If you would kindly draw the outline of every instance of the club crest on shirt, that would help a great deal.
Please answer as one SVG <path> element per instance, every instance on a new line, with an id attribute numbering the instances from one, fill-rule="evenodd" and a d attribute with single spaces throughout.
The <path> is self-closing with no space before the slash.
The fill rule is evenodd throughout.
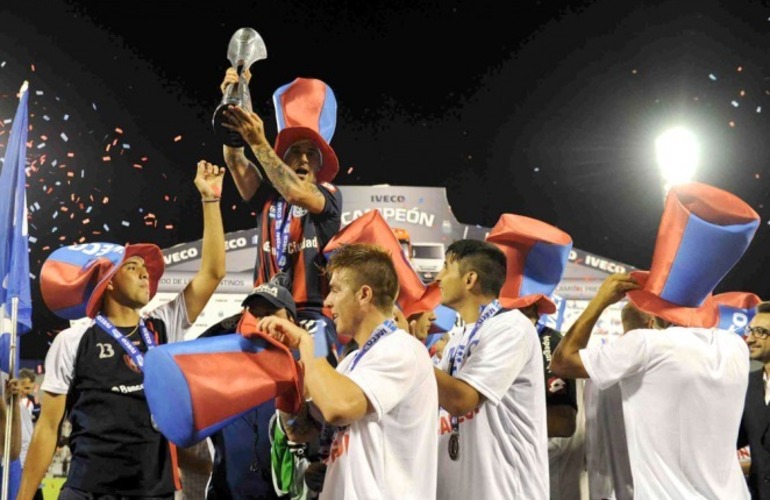
<path id="1" fill-rule="evenodd" d="M 548 380 L 548 392 L 551 394 L 555 394 L 564 393 L 566 390 L 566 382 L 562 378 L 556 377 L 550 377 Z"/>
<path id="2" fill-rule="evenodd" d="M 295 217 L 300 218 L 304 216 L 308 213 L 307 209 L 304 208 L 299 206 L 293 206 L 292 209 L 292 213 L 293 217 Z"/>
<path id="3" fill-rule="evenodd" d="M 132 371 L 138 374 L 141 374 L 142 372 L 128 354 L 123 354 L 123 359 L 127 367 Z"/>

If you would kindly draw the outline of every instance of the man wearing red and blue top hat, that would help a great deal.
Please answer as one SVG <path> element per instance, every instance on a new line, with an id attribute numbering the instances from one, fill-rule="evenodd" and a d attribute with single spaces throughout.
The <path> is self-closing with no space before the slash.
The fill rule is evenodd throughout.
<path id="1" fill-rule="evenodd" d="M 567 490 L 577 492 L 579 488 L 579 477 L 582 470 L 582 460 L 571 460 L 571 449 L 562 438 L 569 438 L 576 432 L 577 394 L 575 380 L 556 376 L 548 367 L 553 353 L 562 338 L 562 333 L 541 322 L 543 315 L 555 314 L 557 308 L 551 297 L 563 276 L 572 246 L 572 239 L 566 232 L 539 220 L 515 214 L 503 214 L 487 236 L 486 240 L 497 245 L 506 256 L 507 266 L 507 278 L 500 295 L 500 302 L 505 307 L 519 310 L 532 321 L 538 331 L 543 357 L 546 399 L 547 428 L 549 440 L 549 478 L 551 491 L 567 496 Z"/>
<path id="2" fill-rule="evenodd" d="M 322 271 L 325 261 L 322 249 L 340 228 L 342 200 L 340 191 L 331 183 L 340 168 L 338 158 L 329 144 L 336 126 L 336 99 L 331 88 L 318 79 L 299 78 L 277 89 L 273 96 L 279 132 L 273 148 L 265 137 L 264 124 L 256 113 L 232 106 L 226 110 L 224 126 L 239 133 L 255 155 L 261 170 L 247 159 L 242 148 L 224 147 L 225 162 L 230 170 L 241 197 L 255 206 L 257 214 L 257 258 L 255 268 L 255 286 L 268 282 L 276 272 L 286 272 L 291 282 L 291 291 L 297 306 L 299 322 L 308 330 L 317 331 L 316 347 L 320 349 L 328 348 L 336 339 L 333 323 L 323 313 L 323 300 L 328 291 L 328 282 Z M 224 85 L 232 80 L 233 69 L 226 74 Z"/>
<path id="3" fill-rule="evenodd" d="M 475 240 L 459 240 L 447 247 L 444 267 L 437 277 L 443 305 L 452 308 L 462 317 L 465 327 L 450 337 L 441 360 L 434 370 L 439 390 L 439 433 L 437 498 L 451 500 L 474 498 L 521 498 L 544 500 L 549 497 L 546 410 L 542 352 L 537 332 L 532 322 L 519 311 L 506 309 L 499 298 L 506 279 L 506 255 L 492 243 Z"/>
<path id="4" fill-rule="evenodd" d="M 199 315 L 225 274 L 224 234 L 219 203 L 224 169 L 201 160 L 198 165 L 195 184 L 202 197 L 203 233 L 200 270 L 176 298 L 142 316 L 139 311 L 154 297 L 164 269 L 163 255 L 157 246 L 150 244 L 120 245 L 109 243 L 87 243 L 59 248 L 48 257 L 41 270 L 41 291 L 48 308 L 64 319 L 92 318 L 91 322 L 66 329 L 56 336 L 46 357 L 41 414 L 37 422 L 24 467 L 19 499 L 31 499 L 50 465 L 63 415 L 67 414 L 72 426 L 69 443 L 73 459 L 59 499 L 172 498 L 177 487 L 175 453 L 152 419 L 145 396 L 143 377 L 145 354 L 158 345 L 183 339 L 185 331 Z"/>
<path id="5" fill-rule="evenodd" d="M 565 377 L 589 378 L 602 390 L 618 383 L 621 393 L 635 498 L 673 499 L 692 498 L 748 499 L 750 495 L 740 468 L 735 448 L 748 381 L 749 359 L 746 343 L 739 335 L 719 328 L 719 309 L 711 292 L 743 255 L 759 226 L 759 216 L 748 204 L 732 194 L 705 184 L 691 183 L 673 187 L 669 192 L 661 221 L 650 271 L 611 275 L 567 333 L 554 354 L 551 364 L 552 371 Z M 626 295 L 639 309 L 656 317 L 654 329 L 631 330 L 610 343 L 587 346 L 591 331 L 603 311 Z"/>

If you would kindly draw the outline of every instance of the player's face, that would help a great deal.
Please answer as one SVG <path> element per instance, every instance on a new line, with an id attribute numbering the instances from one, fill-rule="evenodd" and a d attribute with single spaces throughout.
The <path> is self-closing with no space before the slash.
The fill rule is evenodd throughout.
<path id="1" fill-rule="evenodd" d="M 133 308 L 140 308 L 146 305 L 150 299 L 150 288 L 149 275 L 143 259 L 137 256 L 133 256 L 126 260 L 120 267 L 111 280 L 111 286 L 107 288 L 120 303 Z"/>
<path id="2" fill-rule="evenodd" d="M 322 164 L 322 157 L 320 149 L 312 141 L 306 140 L 302 140 L 291 145 L 286 151 L 284 158 L 285 163 L 292 168 L 301 180 L 312 183 L 316 183 L 316 175 Z"/>
<path id="3" fill-rule="evenodd" d="M 325 300 L 324 305 L 331 309 L 332 317 L 336 327 L 337 333 L 349 337 L 353 337 L 360 322 L 360 315 L 361 305 L 356 297 L 358 290 L 355 289 L 355 283 L 351 275 L 352 271 L 345 269 L 340 269 L 333 272 L 329 283 L 330 291 Z"/>

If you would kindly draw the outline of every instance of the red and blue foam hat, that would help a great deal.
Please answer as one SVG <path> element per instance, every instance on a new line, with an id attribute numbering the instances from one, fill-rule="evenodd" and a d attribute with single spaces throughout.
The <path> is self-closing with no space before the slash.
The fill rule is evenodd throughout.
<path id="1" fill-rule="evenodd" d="M 567 233 L 547 223 L 528 217 L 511 214 L 503 214 L 487 236 L 486 241 L 493 243 L 505 254 L 507 266 L 506 279 L 499 298 L 501 306 L 512 309 L 524 308 L 533 304 L 537 305 L 538 314 L 553 314 L 557 309 L 550 297 L 563 276 L 572 246 L 572 239 Z"/>
<path id="2" fill-rule="evenodd" d="M 426 286 L 415 272 L 392 229 L 377 210 L 372 210 L 353 221 L 330 240 L 324 249 L 327 258 L 338 248 L 347 244 L 374 244 L 380 246 L 390 253 L 399 281 L 399 291 L 397 299 L 397 303 L 405 317 L 435 309 L 441 300 L 440 291 L 437 286 Z"/>
<path id="3" fill-rule="evenodd" d="M 630 300 L 643 311 L 680 326 L 712 328 L 719 323 L 719 310 L 711 295 L 715 287 L 737 262 L 747 249 L 759 225 L 760 217 L 749 205 L 733 194 L 706 184 L 690 183 L 672 187 L 667 196 L 659 228 L 650 271 L 638 271 L 631 273 L 641 288 L 627 293 Z"/>
<path id="4" fill-rule="evenodd" d="M 755 315 L 755 307 L 762 302 L 761 298 L 754 293 L 737 291 L 718 294 L 713 296 L 713 301 L 717 304 L 719 315 L 719 322 L 717 326 L 720 329 L 732 331 L 744 337 L 748 325 Z"/>
<path id="5" fill-rule="evenodd" d="M 289 413 L 298 413 L 303 400 L 302 374 L 290 351 L 282 344 L 257 330 L 258 319 L 245 311 L 236 329 L 238 333 L 162 345 L 146 353 L 144 371 L 144 392 L 154 421 L 163 435 L 171 442 L 182 447 L 188 447 L 206 438 L 264 402 L 276 399 L 276 408 Z"/>
<path id="6" fill-rule="evenodd" d="M 41 291 L 43 299 L 49 309 L 59 317 L 70 320 L 86 317 L 94 318 L 101 309 L 103 296 L 108 284 L 123 262 L 132 257 L 137 256 L 143 259 L 148 272 L 151 299 L 157 291 L 158 283 L 164 271 L 164 260 L 160 248 L 153 244 L 138 244 L 122 246 L 115 243 L 95 242 L 62 247 L 51 253 L 44 263 L 41 270 Z"/>
<path id="7" fill-rule="evenodd" d="M 273 99 L 276 115 L 278 133 L 275 144 L 275 151 L 282 159 L 290 146 L 301 140 L 311 140 L 320 148 L 322 157 L 322 164 L 317 176 L 318 182 L 331 182 L 339 171 L 339 162 L 336 154 L 329 144 L 333 136 L 336 125 L 337 101 L 331 88 L 321 80 L 302 78 L 297 78 L 292 82 L 282 86 L 274 92 Z"/>

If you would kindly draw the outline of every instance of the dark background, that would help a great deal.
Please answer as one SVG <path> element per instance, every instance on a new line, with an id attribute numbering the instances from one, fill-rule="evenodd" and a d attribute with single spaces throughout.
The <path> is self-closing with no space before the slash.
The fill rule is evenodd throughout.
<path id="1" fill-rule="evenodd" d="M 339 105 L 337 129 L 332 143 L 343 165 L 336 184 L 444 186 L 458 221 L 492 226 L 503 211 L 527 215 L 555 224 L 572 235 L 576 247 L 642 268 L 649 267 L 663 201 L 662 182 L 655 162 L 654 139 L 670 125 L 687 125 L 701 141 L 702 161 L 695 179 L 731 191 L 751 204 L 764 219 L 748 253 L 719 286 L 718 291 L 742 290 L 770 296 L 766 267 L 768 256 L 768 141 L 770 134 L 770 7 L 763 2 L 738 1 L 596 2 L 528 1 L 495 4 L 482 2 L 232 1 L 193 7 L 191 2 L 77 2 L 30 0 L 0 7 L 0 121 L 13 118 L 17 90 L 26 78 L 31 84 L 28 188 L 35 331 L 22 339 L 22 357 L 42 357 L 52 334 L 66 325 L 50 314 L 39 299 L 38 272 L 43 259 L 56 247 L 80 241 L 153 242 L 162 247 L 201 238 L 199 199 L 192 182 L 197 159 L 221 162 L 221 152 L 211 133 L 210 118 L 220 99 L 219 83 L 228 64 L 227 42 L 238 27 L 254 27 L 265 40 L 269 58 L 254 65 L 251 89 L 255 110 L 266 120 L 269 138 L 275 135 L 272 91 L 299 76 L 321 78 L 334 89 Z M 227 232 L 252 226 L 251 209 L 240 202 L 231 180 L 226 180 L 223 207 Z M 10 121 L 0 125 L 0 154 L 4 151 Z"/>

